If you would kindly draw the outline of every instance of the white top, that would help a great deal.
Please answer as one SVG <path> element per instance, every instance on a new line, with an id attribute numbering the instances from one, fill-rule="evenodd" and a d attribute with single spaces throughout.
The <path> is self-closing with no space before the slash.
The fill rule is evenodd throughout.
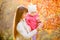
<path id="1" fill-rule="evenodd" d="M 37 33 L 37 30 L 36 29 L 32 31 L 31 30 L 29 26 L 27 24 L 25 20 L 23 20 L 19 22 L 17 26 L 17 30 L 21 35 L 27 39 L 32 37 L 33 36 Z"/>

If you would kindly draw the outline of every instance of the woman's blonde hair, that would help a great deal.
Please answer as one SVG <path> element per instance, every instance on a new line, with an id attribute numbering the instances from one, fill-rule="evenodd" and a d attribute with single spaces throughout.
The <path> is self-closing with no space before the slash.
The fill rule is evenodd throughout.
<path id="1" fill-rule="evenodd" d="M 22 18 L 22 17 L 25 11 L 26 14 L 28 11 L 28 9 L 24 7 L 20 6 L 22 7 L 20 7 L 17 9 L 14 21 L 14 40 L 16 40 L 16 37 L 18 33 L 16 29 L 17 27 L 17 25 Z"/>

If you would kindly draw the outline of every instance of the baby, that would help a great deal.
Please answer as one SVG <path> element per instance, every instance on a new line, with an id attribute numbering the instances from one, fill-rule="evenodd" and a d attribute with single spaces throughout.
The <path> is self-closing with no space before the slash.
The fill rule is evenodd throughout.
<path id="1" fill-rule="evenodd" d="M 38 27 L 38 23 L 40 23 L 38 16 L 39 17 L 37 10 L 36 5 L 32 5 L 32 4 L 28 6 L 28 13 L 26 17 L 26 21 L 29 26 L 30 26 L 31 30 L 33 30 L 37 28 Z"/>

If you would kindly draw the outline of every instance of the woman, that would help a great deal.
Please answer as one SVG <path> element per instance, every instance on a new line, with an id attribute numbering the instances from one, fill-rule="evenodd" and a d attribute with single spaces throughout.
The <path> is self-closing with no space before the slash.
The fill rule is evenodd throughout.
<path id="1" fill-rule="evenodd" d="M 38 28 L 37 28 L 32 31 L 31 30 L 31 29 L 27 24 L 25 20 L 26 13 L 28 12 L 27 8 L 23 7 L 19 7 L 17 10 L 16 14 L 15 19 L 14 32 L 14 40 L 31 40 L 31 37 L 35 35 L 36 35 L 37 31 Z"/>

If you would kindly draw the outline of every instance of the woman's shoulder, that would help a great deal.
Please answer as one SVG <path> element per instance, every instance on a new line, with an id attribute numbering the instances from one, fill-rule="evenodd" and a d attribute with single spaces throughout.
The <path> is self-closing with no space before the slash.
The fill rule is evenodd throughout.
<path id="1" fill-rule="evenodd" d="M 20 29 L 20 32 L 23 28 L 23 25 L 21 20 L 17 25 L 17 31 L 19 31 Z"/>
<path id="2" fill-rule="evenodd" d="M 22 25 L 22 21 L 20 21 L 17 25 L 17 26 L 21 26 Z"/>

